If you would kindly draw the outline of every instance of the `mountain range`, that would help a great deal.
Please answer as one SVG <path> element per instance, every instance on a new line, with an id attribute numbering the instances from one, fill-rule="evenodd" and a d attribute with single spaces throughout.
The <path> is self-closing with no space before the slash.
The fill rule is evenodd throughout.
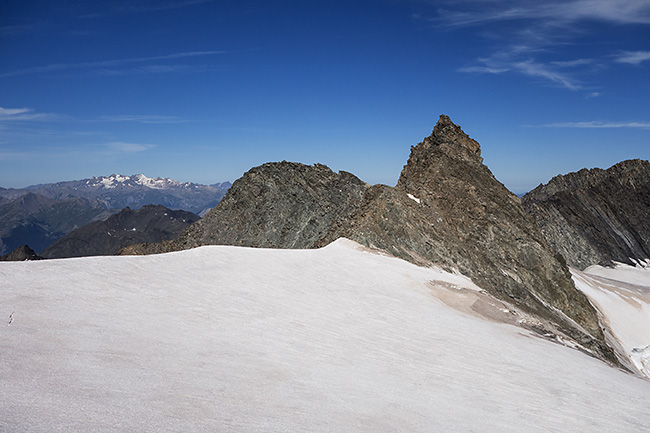
<path id="1" fill-rule="evenodd" d="M 28 193 L 33 193 L 57 200 L 75 197 L 81 197 L 97 201 L 107 209 L 121 209 L 127 206 L 136 209 L 148 204 L 159 204 L 172 209 L 180 209 L 199 214 L 215 206 L 228 190 L 231 184 L 227 182 L 205 185 L 188 182 L 181 182 L 166 178 L 149 178 L 142 174 L 127 176 L 113 174 L 109 176 L 94 177 L 87 179 L 35 185 L 20 189 L 8 189 L 0 188 L 0 197 L 11 198 L 17 198 Z"/>
<path id="2" fill-rule="evenodd" d="M 61 237 L 92 222 L 104 220 L 127 206 L 135 210 L 150 204 L 162 205 L 171 209 L 179 209 L 198 214 L 202 214 L 217 204 L 230 186 L 229 182 L 205 185 L 177 181 L 165 178 L 149 178 L 143 175 L 123 176 L 115 175 L 72 181 L 35 185 L 20 189 L 8 189 L 0 188 L 0 254 L 6 254 L 22 245 L 29 244 L 36 252 L 40 252 Z"/>

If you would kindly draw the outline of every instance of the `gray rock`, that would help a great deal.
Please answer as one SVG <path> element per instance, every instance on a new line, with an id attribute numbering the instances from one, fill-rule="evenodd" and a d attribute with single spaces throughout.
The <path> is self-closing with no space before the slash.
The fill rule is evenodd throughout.
<path id="1" fill-rule="evenodd" d="M 598 169 L 584 170 L 555 177 L 545 185 L 540 185 L 522 198 L 522 203 L 526 211 L 532 215 L 550 244 L 565 257 L 569 266 L 582 269 L 595 264 L 609 266 L 615 261 L 634 265 L 634 260 L 644 260 L 650 258 L 650 168 L 650 162 L 641 160 L 629 160 L 617 164 L 606 170 Z"/>
<path id="2" fill-rule="evenodd" d="M 617 363 L 612 350 L 606 346 L 596 313 L 584 295 L 575 288 L 563 258 L 548 245 L 534 221 L 523 209 L 518 198 L 497 181 L 482 161 L 479 144 L 468 136 L 446 116 L 441 116 L 431 135 L 414 148 L 395 188 L 382 185 L 369 186 L 348 172 L 334 173 L 323 165 L 309 166 L 286 162 L 265 164 L 251 170 L 235 182 L 223 200 L 200 221 L 192 225 L 175 240 L 167 243 L 131 247 L 123 253 L 139 254 L 179 250 L 207 244 L 216 244 L 282 248 L 312 248 L 322 246 L 340 237 L 347 237 L 364 245 L 385 250 L 396 256 L 421 265 L 437 264 L 457 269 L 490 293 L 558 326 L 560 330 L 580 342 L 601 358 Z"/>

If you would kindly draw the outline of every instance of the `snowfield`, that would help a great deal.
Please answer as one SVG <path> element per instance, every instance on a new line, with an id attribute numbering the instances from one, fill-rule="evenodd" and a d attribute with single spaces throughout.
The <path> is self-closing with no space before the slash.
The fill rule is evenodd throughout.
<path id="1" fill-rule="evenodd" d="M 496 304 L 492 305 L 468 279 L 436 269 L 421 268 L 398 259 L 368 251 L 343 238 L 319 250 L 274 250 L 216 246 L 154 256 L 99 257 L 31 262 L 0 262 L 0 312 L 6 321 L 0 325 L 0 431 L 15 432 L 143 432 L 172 431 L 267 432 L 633 432 L 650 431 L 650 381 L 619 371 L 578 351 L 548 341 L 497 319 L 511 313 Z M 487 312 L 480 316 L 472 306 L 478 302 Z"/>
<path id="2" fill-rule="evenodd" d="M 650 378 L 650 264 L 642 262 L 637 266 L 631 266 L 619 263 L 613 268 L 598 266 L 592 266 L 581 272 L 571 269 L 576 287 L 586 294 L 601 316 L 601 320 L 608 330 L 610 335 L 609 344 L 616 348 L 625 357 L 621 360 L 628 363 L 630 368 L 649 378 Z"/>

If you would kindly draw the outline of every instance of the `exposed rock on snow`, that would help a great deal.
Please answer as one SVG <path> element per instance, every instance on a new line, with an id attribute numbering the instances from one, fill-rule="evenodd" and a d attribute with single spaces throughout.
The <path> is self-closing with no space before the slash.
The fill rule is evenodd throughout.
<path id="1" fill-rule="evenodd" d="M 600 313 L 610 345 L 616 349 L 621 359 L 630 369 L 650 378 L 650 351 L 648 347 L 650 343 L 650 267 L 632 266 L 619 263 L 614 267 L 591 266 L 583 272 L 572 270 L 576 286 L 587 295 L 592 303 Z"/>
<path id="2" fill-rule="evenodd" d="M 603 344 L 604 338 L 594 310 L 584 295 L 575 288 L 563 259 L 547 243 L 535 223 L 522 209 L 519 198 L 505 188 L 482 162 L 479 145 L 443 114 L 430 135 L 414 148 L 395 188 L 382 185 L 370 186 L 347 172 L 334 173 L 324 165 L 308 166 L 290 162 L 270 163 L 252 169 L 237 180 L 222 201 L 202 219 L 191 226 L 172 242 L 126 248 L 126 254 L 142 254 L 180 250 L 210 244 L 281 248 L 312 248 L 326 245 L 340 237 L 352 239 L 364 245 L 378 248 L 419 265 L 435 264 L 455 269 L 495 296 L 558 326 L 551 331 L 565 333 L 599 357 L 616 362 L 613 352 Z"/>

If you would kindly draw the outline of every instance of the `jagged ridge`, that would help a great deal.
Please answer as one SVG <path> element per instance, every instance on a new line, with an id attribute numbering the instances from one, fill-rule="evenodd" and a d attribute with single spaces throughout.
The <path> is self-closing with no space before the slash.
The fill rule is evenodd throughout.
<path id="1" fill-rule="evenodd" d="M 635 260 L 644 260 L 650 258 L 650 227 L 647 222 L 650 215 L 650 162 L 636 159 L 621 162 L 606 170 L 595 168 L 557 176 L 545 185 L 540 185 L 522 198 L 522 203 L 526 211 L 532 215 L 551 245 L 565 257 L 569 265 L 575 268 L 582 269 L 594 264 L 609 265 L 614 261 L 630 264 Z"/>
<path id="2" fill-rule="evenodd" d="M 441 116 L 432 134 L 411 150 L 411 155 L 395 188 L 382 185 L 369 186 L 347 172 L 335 173 L 323 165 L 308 166 L 294 163 L 271 163 L 252 169 L 234 183 L 226 197 L 200 221 L 190 227 L 175 241 L 154 245 L 142 245 L 127 249 L 124 253 L 149 253 L 179 250 L 207 244 L 220 244 L 283 248 L 311 248 L 325 245 L 339 237 L 347 237 L 365 245 L 382 249 L 417 264 L 442 264 L 459 270 L 496 296 L 557 324 L 564 331 L 605 359 L 615 362 L 613 353 L 605 344 L 596 313 L 584 295 L 575 288 L 563 259 L 546 242 L 532 219 L 523 211 L 518 198 L 497 181 L 482 161 L 479 144 L 468 136 L 446 116 Z"/>

